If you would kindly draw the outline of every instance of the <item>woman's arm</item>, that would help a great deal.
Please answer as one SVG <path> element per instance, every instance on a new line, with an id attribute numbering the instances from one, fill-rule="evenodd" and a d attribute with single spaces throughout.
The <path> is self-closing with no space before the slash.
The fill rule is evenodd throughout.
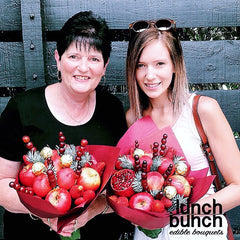
<path id="1" fill-rule="evenodd" d="M 221 190 L 214 194 L 199 201 L 199 203 L 207 203 L 212 204 L 214 198 L 218 203 L 222 204 L 223 210 L 224 212 L 229 210 L 239 205 L 240 205 L 240 176 L 239 172 L 240 168 L 240 153 L 234 137 L 231 128 L 220 107 L 216 100 L 208 97 L 201 97 L 199 103 L 198 109 L 199 115 L 203 125 L 204 130 L 208 138 L 209 143 L 216 161 L 218 167 L 227 184 L 227 186 Z"/>
<path id="2" fill-rule="evenodd" d="M 4 207 L 6 209 L 11 212 L 18 213 L 29 213 L 29 212 L 20 201 L 16 191 L 12 188 L 9 187 L 9 183 L 12 181 L 15 181 L 16 176 L 19 170 L 19 168 L 21 164 L 21 162 L 10 161 L 0 157 L 0 205 Z"/>
<path id="3" fill-rule="evenodd" d="M 11 181 L 15 181 L 21 162 L 10 161 L 0 157 L 0 205 L 9 211 L 15 213 L 28 213 L 30 212 L 20 201 L 16 191 L 8 186 Z M 75 220 L 71 222 L 66 226 L 65 226 L 60 234 L 64 236 L 71 236 L 71 233 L 76 229 L 83 226 L 91 219 L 97 215 L 103 212 L 107 204 L 105 196 L 99 194 L 99 196 L 90 207 L 87 212 L 80 216 Z M 57 231 L 57 222 L 58 218 L 46 219 L 48 218 L 42 218 L 42 221 L 55 231 Z M 108 210 L 109 213 L 113 211 Z"/>

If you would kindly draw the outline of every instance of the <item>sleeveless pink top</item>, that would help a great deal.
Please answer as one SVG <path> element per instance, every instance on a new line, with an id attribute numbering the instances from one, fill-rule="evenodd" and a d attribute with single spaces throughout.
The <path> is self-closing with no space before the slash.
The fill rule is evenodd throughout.
<path id="1" fill-rule="evenodd" d="M 186 157 L 188 161 L 191 166 L 191 170 L 197 170 L 209 167 L 208 161 L 201 147 L 201 139 L 198 133 L 194 120 L 192 112 L 192 105 L 195 94 L 191 94 L 191 95 L 188 102 L 190 104 L 186 104 L 183 108 L 182 112 L 177 121 L 172 128 L 173 131 Z M 214 193 L 214 186 L 212 185 L 208 192 L 208 194 L 210 194 Z M 210 169 L 208 173 L 210 176 Z"/>

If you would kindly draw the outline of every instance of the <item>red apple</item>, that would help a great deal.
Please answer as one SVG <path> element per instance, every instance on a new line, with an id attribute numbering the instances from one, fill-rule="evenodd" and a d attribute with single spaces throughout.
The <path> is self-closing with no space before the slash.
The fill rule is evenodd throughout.
<path id="1" fill-rule="evenodd" d="M 49 179 L 48 181 L 48 176 L 45 174 L 40 174 L 42 175 L 38 175 L 35 179 L 33 183 L 33 189 L 34 193 L 40 197 L 45 197 L 52 188 L 50 186 Z"/>
<path id="2" fill-rule="evenodd" d="M 155 191 L 159 191 L 161 190 L 164 183 L 164 179 L 162 175 L 158 172 L 156 171 L 152 171 L 154 172 L 148 172 L 147 175 L 147 184 L 149 188 L 149 190 Z"/>
<path id="3" fill-rule="evenodd" d="M 129 206 L 132 208 L 148 211 L 150 211 L 152 203 L 154 200 L 153 196 L 150 193 L 146 192 L 139 192 L 141 193 L 137 193 L 132 196 L 129 201 Z"/>
<path id="4" fill-rule="evenodd" d="M 70 209 L 71 205 L 71 198 L 70 194 L 66 189 L 62 188 L 54 188 L 56 189 L 52 189 L 47 195 L 45 200 L 48 201 L 56 208 L 61 212 L 64 213 L 68 211 Z"/>
<path id="5" fill-rule="evenodd" d="M 190 195 L 191 191 L 191 186 L 185 177 L 184 177 L 180 175 L 174 175 L 170 177 L 171 181 L 170 180 L 170 185 L 175 187 L 177 191 L 177 194 L 182 195 L 185 197 L 188 197 Z"/>
<path id="6" fill-rule="evenodd" d="M 154 200 L 152 203 L 151 207 L 151 211 L 155 212 L 159 212 L 161 213 L 165 211 L 165 207 L 163 202 L 160 200 Z"/>
<path id="7" fill-rule="evenodd" d="M 77 184 L 83 186 L 83 189 L 86 190 L 91 190 L 96 191 L 99 187 L 101 183 L 101 179 L 99 174 L 95 169 L 88 167 L 83 167 L 80 175 L 77 181 Z"/>
<path id="8" fill-rule="evenodd" d="M 57 183 L 60 188 L 70 189 L 74 184 L 76 180 L 76 175 L 73 169 L 71 168 L 62 168 L 64 169 L 60 169 L 57 173 Z"/>
<path id="9" fill-rule="evenodd" d="M 158 168 L 158 172 L 162 174 L 163 175 L 166 171 L 171 163 L 173 167 L 172 168 L 171 173 L 167 176 L 170 176 L 174 174 L 175 170 L 175 165 L 173 161 L 169 158 L 165 157 L 161 157 L 161 164 Z"/>
<path id="10" fill-rule="evenodd" d="M 32 168 L 33 163 L 29 163 L 29 164 L 23 167 L 19 174 L 19 178 L 22 185 L 29 187 L 32 187 L 34 181 L 36 177 L 37 176 L 33 173 Z"/>

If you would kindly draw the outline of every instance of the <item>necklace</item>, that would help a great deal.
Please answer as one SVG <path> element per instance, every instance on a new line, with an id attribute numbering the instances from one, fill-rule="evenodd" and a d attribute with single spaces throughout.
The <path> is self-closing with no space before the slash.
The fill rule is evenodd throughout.
<path id="1" fill-rule="evenodd" d="M 84 115 L 82 115 L 80 119 L 77 119 L 70 114 L 70 111 L 68 111 L 68 107 L 64 98 L 60 89 L 60 84 L 59 87 L 59 92 L 62 99 L 63 99 L 62 102 L 64 106 L 63 107 L 64 110 L 66 115 L 74 122 L 78 124 L 84 123 L 84 121 L 87 117 L 89 115 L 90 107 L 90 97 L 88 94 L 87 101 L 87 109 Z"/>

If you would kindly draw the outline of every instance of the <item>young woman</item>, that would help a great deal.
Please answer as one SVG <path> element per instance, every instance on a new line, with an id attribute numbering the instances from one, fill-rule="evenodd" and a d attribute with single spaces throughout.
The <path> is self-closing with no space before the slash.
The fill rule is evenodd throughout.
<path id="1" fill-rule="evenodd" d="M 57 219 L 32 219 L 27 209 L 21 204 L 15 190 L 9 188 L 9 183 L 15 179 L 22 161 L 22 156 L 27 152 L 21 139 L 25 135 L 29 135 L 37 149 L 41 149 L 48 144 L 53 149 L 58 143 L 58 132 L 63 131 L 69 144 L 79 145 L 81 139 L 86 138 L 91 145 L 110 145 L 114 147 L 127 128 L 124 112 L 121 102 L 114 96 L 97 88 L 101 79 L 104 75 L 108 64 L 111 48 L 111 42 L 108 27 L 105 20 L 95 16 L 90 12 L 80 12 L 68 20 L 61 30 L 57 42 L 57 48 L 55 55 L 58 71 L 59 82 L 51 85 L 29 90 L 11 99 L 2 114 L 0 121 L 0 135 L 5 136 L 0 148 L 0 205 L 6 209 L 4 216 L 4 239 L 61 239 L 56 232 Z M 104 239 L 119 239 L 124 232 L 131 231 L 131 224 L 113 213 L 107 214 L 101 214 L 106 207 L 106 200 L 104 196 L 99 196 L 86 213 L 76 219 L 65 226 L 60 234 L 64 236 L 70 236 L 73 231 L 81 227 L 81 240 Z M 56 231 L 50 231 L 49 227 Z"/>
<path id="2" fill-rule="evenodd" d="M 130 38 L 127 56 L 126 69 L 127 82 L 129 91 L 130 107 L 126 114 L 128 126 L 144 116 L 150 116 L 160 130 L 167 126 L 171 126 L 187 159 L 191 166 L 191 170 L 198 170 L 209 166 L 206 158 L 200 146 L 201 140 L 195 125 L 192 113 L 192 105 L 194 94 L 190 94 L 188 90 L 188 85 L 182 49 L 176 30 L 175 21 L 168 19 L 160 19 L 156 21 L 138 21 L 129 25 L 130 31 Z M 209 97 L 202 96 L 199 103 L 198 110 L 201 120 L 211 148 L 216 159 L 217 165 L 227 184 L 225 188 L 215 193 L 213 185 L 204 198 L 198 201 L 199 205 L 207 203 L 212 205 L 214 199 L 221 204 L 224 212 L 240 205 L 240 177 L 239 173 L 240 165 L 240 154 L 230 127 L 225 117 L 216 100 Z M 169 225 L 163 229 L 158 239 L 172 239 L 169 235 Z M 135 239 L 145 239 L 144 235 L 136 228 Z M 221 239 L 226 239 L 226 236 L 219 236 L 217 237 Z"/>

